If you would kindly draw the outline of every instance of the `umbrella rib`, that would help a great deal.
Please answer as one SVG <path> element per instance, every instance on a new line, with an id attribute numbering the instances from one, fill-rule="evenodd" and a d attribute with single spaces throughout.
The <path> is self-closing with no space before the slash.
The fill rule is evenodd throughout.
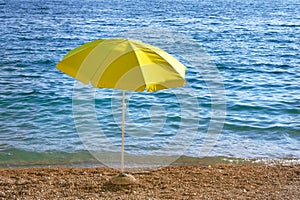
<path id="1" fill-rule="evenodd" d="M 144 90 L 146 86 L 146 82 L 144 76 L 145 78 L 143 70 L 142 69 L 141 67 L 140 69 L 142 74 L 142 78 L 143 78 L 145 86 L 144 88 Z M 138 63 L 138 66 L 141 66 L 141 63 L 138 57 L 139 56 L 137 56 L 135 51 L 133 51 L 135 56 Z M 128 40 L 130 47 L 131 45 L 132 50 L 136 49 L 134 47 L 138 48 L 136 46 L 129 41 Z"/>
<path id="2" fill-rule="evenodd" d="M 169 66 L 173 66 L 174 65 L 170 64 L 169 60 L 168 60 L 158 52 L 154 49 L 151 49 L 147 48 L 152 51 L 159 56 L 165 60 L 166 60 L 169 65 Z M 169 68 L 173 70 L 175 70 L 180 76 L 181 74 L 179 71 L 178 72 L 176 68 L 172 67 Z M 170 55 L 171 56 L 173 56 L 169 54 L 170 53 L 164 52 L 166 53 Z M 180 64 L 181 64 L 179 61 L 177 62 Z M 184 79 L 183 76 L 182 78 Z"/>
<path id="3" fill-rule="evenodd" d="M 103 60 L 105 61 L 109 58 L 111 53 L 113 52 L 116 47 L 117 49 L 117 45 L 114 45 L 116 46 L 112 46 L 114 47 L 110 49 L 108 54 L 107 54 Z M 101 68 L 101 64 L 100 64 L 92 76 L 90 80 L 91 83 L 94 78 L 98 73 L 98 72 Z M 125 39 L 124 41 L 120 42 L 122 43 L 126 41 Z M 103 74 L 105 71 L 102 72 L 102 73 Z"/>
<path id="4" fill-rule="evenodd" d="M 69 57 L 73 56 L 83 51 L 85 51 L 85 50 L 96 46 L 100 44 L 99 43 L 103 42 L 104 40 L 102 39 L 100 40 L 96 40 L 85 44 L 74 49 L 69 51 L 64 57 L 63 59 L 65 59 Z"/>

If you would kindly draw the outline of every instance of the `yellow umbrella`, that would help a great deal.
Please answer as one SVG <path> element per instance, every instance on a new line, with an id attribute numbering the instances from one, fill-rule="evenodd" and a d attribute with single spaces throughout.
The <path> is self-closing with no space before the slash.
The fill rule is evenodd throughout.
<path id="1" fill-rule="evenodd" d="M 121 169 L 123 173 L 124 167 L 124 129 L 125 107 L 125 94 L 124 90 L 135 91 L 139 91 L 140 92 L 146 90 L 149 92 L 170 88 L 180 87 L 185 84 L 185 73 L 186 67 L 168 53 L 156 47 L 139 41 L 120 38 L 113 38 L 111 39 L 103 39 L 90 42 L 76 48 L 68 52 L 62 60 L 57 64 L 57 68 L 61 71 L 75 78 L 85 84 L 91 83 L 94 87 L 105 88 L 113 88 L 123 90 L 122 109 L 122 140 Z"/>

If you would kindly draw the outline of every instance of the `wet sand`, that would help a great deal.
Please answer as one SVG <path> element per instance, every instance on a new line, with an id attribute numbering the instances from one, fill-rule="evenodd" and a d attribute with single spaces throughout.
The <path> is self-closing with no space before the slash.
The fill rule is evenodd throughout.
<path id="1" fill-rule="evenodd" d="M 118 174 L 118 170 L 103 167 L 99 168 L 72 168 L 60 167 L 38 168 L 22 168 L 0 169 L 0 199 L 238 199 L 299 199 L 300 195 L 300 165 L 289 166 L 243 165 L 222 165 L 218 166 L 176 166 L 164 167 L 153 169 L 142 168 L 128 170 L 137 179 L 136 183 L 129 185 L 114 185 L 110 182 L 111 178 Z"/>

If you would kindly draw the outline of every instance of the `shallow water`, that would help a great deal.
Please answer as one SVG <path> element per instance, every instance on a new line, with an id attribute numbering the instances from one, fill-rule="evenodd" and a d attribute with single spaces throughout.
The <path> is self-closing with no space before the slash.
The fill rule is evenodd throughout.
<path id="1" fill-rule="evenodd" d="M 71 49 L 86 42 L 101 38 L 129 36 L 156 45 L 169 52 L 187 66 L 187 87 L 162 91 L 155 93 L 127 93 L 126 134 L 126 152 L 137 155 L 156 155 L 177 158 L 182 155 L 197 157 L 222 157 L 251 159 L 270 158 L 300 159 L 300 39 L 300 4 L 297 0 L 281 1 L 254 1 L 241 2 L 204 0 L 200 1 L 127 1 L 44 1 L 30 0 L 24 1 L 13 0 L 0 3 L 1 37 L 0 114 L 0 166 L 12 165 L 70 163 L 72 158 L 79 162 L 85 162 L 91 155 L 85 150 L 97 151 L 94 155 L 102 160 L 102 152 L 111 153 L 120 151 L 120 142 L 121 92 L 102 89 L 93 90 L 82 86 L 66 75 L 59 72 L 55 67 L 56 63 Z M 220 77 L 210 68 L 206 68 L 205 61 L 208 55 L 215 70 L 219 73 Z M 74 107 L 85 105 L 92 110 L 74 111 Z M 211 80 L 219 77 L 220 84 Z M 86 94 L 86 89 L 92 93 Z"/>

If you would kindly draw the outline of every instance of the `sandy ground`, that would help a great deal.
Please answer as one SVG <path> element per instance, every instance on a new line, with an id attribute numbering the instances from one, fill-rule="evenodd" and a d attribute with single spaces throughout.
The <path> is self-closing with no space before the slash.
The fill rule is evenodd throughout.
<path id="1" fill-rule="evenodd" d="M 174 166 L 151 169 L 131 169 L 130 172 L 137 180 L 135 184 L 122 186 L 118 185 L 114 185 L 110 182 L 111 178 L 119 173 L 117 170 L 108 168 L 65 168 L 61 167 L 37 168 L 26 168 L 0 169 L 0 199 L 109 199 L 146 199 L 150 200 L 159 199 L 300 199 L 300 165 L 290 166 L 241 165 L 228 166 L 228 165 L 208 167 L 198 166 Z"/>

